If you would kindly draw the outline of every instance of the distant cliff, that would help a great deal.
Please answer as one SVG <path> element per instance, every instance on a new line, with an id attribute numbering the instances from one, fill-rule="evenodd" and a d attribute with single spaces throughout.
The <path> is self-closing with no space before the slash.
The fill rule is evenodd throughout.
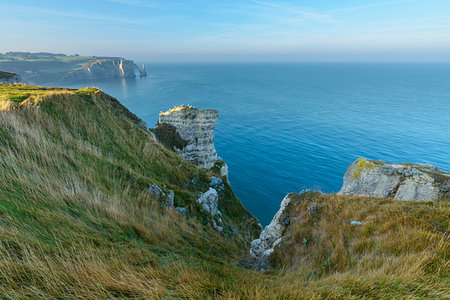
<path id="1" fill-rule="evenodd" d="M 159 121 L 154 130 L 156 136 L 160 142 L 170 149 L 177 153 L 186 160 L 197 166 L 209 169 L 218 161 L 217 153 L 214 144 L 214 128 L 218 121 L 218 112 L 214 110 L 200 110 L 196 108 L 188 106 L 180 106 L 159 114 Z"/>
<path id="2" fill-rule="evenodd" d="M 142 76 L 146 75 L 145 69 L 140 69 L 132 60 L 128 60 L 123 58 L 101 58 L 93 61 L 81 69 L 75 70 L 68 73 L 61 78 L 64 80 L 79 80 L 92 79 L 115 78 L 132 78 L 136 77 L 136 73 L 138 73 Z"/>
<path id="3" fill-rule="evenodd" d="M 17 83 L 21 81 L 21 77 L 18 75 L 14 73 L 8 72 L 0 71 L 0 83 Z"/>
<path id="4" fill-rule="evenodd" d="M 0 54 L 0 69 L 20 75 L 23 82 L 37 84 L 60 83 L 65 83 L 73 81 L 83 81 L 96 79 L 117 78 L 130 78 L 147 75 L 144 64 L 140 69 L 132 60 L 119 57 L 104 57 L 55 54 L 49 53 L 9 52 L 4 54 Z"/>

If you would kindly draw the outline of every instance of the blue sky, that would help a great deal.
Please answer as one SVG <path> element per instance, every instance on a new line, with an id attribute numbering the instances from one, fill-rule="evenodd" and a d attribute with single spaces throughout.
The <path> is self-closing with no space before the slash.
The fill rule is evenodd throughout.
<path id="1" fill-rule="evenodd" d="M 71 54 L 123 56 L 140 61 L 450 61 L 450 0 L 310 0 L 301 1 L 247 0 L 103 0 L 54 1 L 26 0 L 8 1 L 0 0 L 0 52 L 16 50 L 25 51 L 45 51 Z"/>

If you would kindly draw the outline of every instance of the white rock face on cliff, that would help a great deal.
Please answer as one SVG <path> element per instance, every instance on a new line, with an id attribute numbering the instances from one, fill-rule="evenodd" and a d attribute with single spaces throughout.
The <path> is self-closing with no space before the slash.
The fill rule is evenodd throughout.
<path id="1" fill-rule="evenodd" d="M 289 219 L 285 220 L 283 218 L 285 209 L 291 201 L 290 194 L 289 194 L 282 200 L 280 208 L 274 217 L 269 225 L 267 225 L 261 233 L 259 239 L 253 240 L 251 243 L 250 255 L 256 260 L 256 269 L 260 270 L 264 270 L 270 268 L 269 263 L 269 258 L 274 249 L 277 244 L 281 242 L 282 235 L 283 231 L 289 223 Z"/>
<path id="2" fill-rule="evenodd" d="M 203 209 L 213 216 L 215 216 L 219 214 L 218 208 L 218 195 L 217 191 L 213 188 L 209 188 L 209 189 L 206 193 L 201 194 L 197 201 L 200 205 L 201 204 Z"/>
<path id="3" fill-rule="evenodd" d="M 392 164 L 379 161 L 374 161 L 361 158 L 350 165 L 344 176 L 344 182 L 339 194 L 350 195 L 357 195 L 381 197 L 389 197 L 400 200 L 417 200 L 421 201 L 432 200 L 437 200 L 448 192 L 448 185 L 450 182 L 450 174 L 444 172 L 435 167 L 426 165 Z"/>
<path id="4" fill-rule="evenodd" d="M 71 72 L 65 75 L 60 79 L 65 80 L 81 80 L 92 79 L 115 78 L 132 78 L 136 76 L 136 72 L 140 73 L 142 72 L 136 64 L 132 60 L 128 60 L 123 58 L 113 58 L 101 58 L 97 59 L 82 69 Z"/>
<path id="5" fill-rule="evenodd" d="M 218 112 L 214 110 L 200 110 L 196 108 L 187 106 L 181 106 L 159 114 L 159 121 L 155 129 L 161 128 L 168 125 L 168 131 L 173 127 L 180 139 L 178 144 L 172 146 L 174 151 L 186 160 L 197 166 L 205 168 L 212 168 L 218 159 L 216 150 L 214 146 L 214 129 L 218 121 Z"/>

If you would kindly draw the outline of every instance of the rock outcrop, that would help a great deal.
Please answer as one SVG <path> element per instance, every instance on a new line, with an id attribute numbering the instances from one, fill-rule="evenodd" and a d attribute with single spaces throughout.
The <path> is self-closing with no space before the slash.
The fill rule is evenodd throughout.
<path id="1" fill-rule="evenodd" d="M 157 185 L 155 184 L 150 184 L 149 188 L 148 189 L 149 193 L 153 195 L 156 199 L 156 200 L 160 201 L 162 206 L 173 208 L 174 206 L 174 192 L 173 190 L 169 190 L 165 192 Z"/>
<path id="2" fill-rule="evenodd" d="M 215 216 L 221 213 L 218 210 L 218 195 L 217 191 L 213 188 L 209 188 L 209 189 L 206 193 L 201 194 L 197 201 L 198 203 L 202 205 L 202 208 L 212 216 Z"/>
<path id="3" fill-rule="evenodd" d="M 358 195 L 380 197 L 388 197 L 400 200 L 417 200 L 422 201 L 443 199 L 448 199 L 450 188 L 450 174 L 440 170 L 436 167 L 428 165 L 408 164 L 394 164 L 360 158 L 350 165 L 344 176 L 344 182 L 339 194 L 350 195 Z"/>
<path id="4" fill-rule="evenodd" d="M 218 159 L 216 150 L 214 146 L 214 128 L 218 121 L 218 112 L 215 110 L 202 110 L 189 106 L 180 106 L 159 114 L 159 121 L 153 131 L 158 140 L 164 145 L 178 154 L 186 160 L 199 167 L 208 168 L 212 168 Z"/>
<path id="5" fill-rule="evenodd" d="M 289 218 L 285 216 L 285 210 L 288 205 L 291 201 L 291 197 L 289 193 L 282 201 L 280 208 L 272 220 L 269 225 L 267 225 L 261 233 L 259 239 L 252 240 L 251 245 L 250 254 L 255 261 L 254 267 L 258 270 L 265 270 L 270 268 L 269 260 L 270 256 L 274 250 L 274 247 L 282 241 L 282 235 L 283 231 L 289 223 Z"/>

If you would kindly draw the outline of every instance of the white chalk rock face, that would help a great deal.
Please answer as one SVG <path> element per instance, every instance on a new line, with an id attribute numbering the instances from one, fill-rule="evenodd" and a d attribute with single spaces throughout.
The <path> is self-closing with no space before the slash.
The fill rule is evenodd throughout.
<path id="1" fill-rule="evenodd" d="M 214 146 L 214 129 L 218 121 L 218 112 L 215 110 L 200 110 L 196 108 L 188 106 L 180 106 L 165 112 L 160 113 L 157 127 L 164 125 L 172 126 L 181 139 L 178 145 L 174 146 L 174 151 L 186 160 L 197 166 L 210 169 L 215 163 L 218 159 L 216 150 Z"/>
<path id="2" fill-rule="evenodd" d="M 215 216 L 219 214 L 218 208 L 218 195 L 217 191 L 213 188 L 208 188 L 210 189 L 206 192 L 202 194 L 201 193 L 199 198 L 198 198 L 197 202 L 201 204 L 203 209 L 213 216 Z"/>
<path id="3" fill-rule="evenodd" d="M 281 202 L 280 208 L 274 217 L 269 225 L 267 225 L 261 233 L 259 239 L 253 240 L 251 243 L 250 255 L 256 260 L 256 268 L 260 270 L 264 270 L 271 267 L 268 265 L 270 255 L 273 251 L 274 247 L 281 242 L 282 234 L 284 230 L 288 224 L 283 218 L 287 205 L 291 202 L 290 193 Z"/>
<path id="4" fill-rule="evenodd" d="M 413 200 L 424 201 L 431 200 L 435 201 L 444 196 L 448 191 L 446 187 L 450 181 L 450 174 L 444 172 L 435 167 L 426 165 L 398 164 L 393 164 L 361 158 L 350 165 L 344 176 L 344 182 L 339 194 L 350 195 L 357 195 L 381 197 L 389 197 L 400 200 Z"/>

